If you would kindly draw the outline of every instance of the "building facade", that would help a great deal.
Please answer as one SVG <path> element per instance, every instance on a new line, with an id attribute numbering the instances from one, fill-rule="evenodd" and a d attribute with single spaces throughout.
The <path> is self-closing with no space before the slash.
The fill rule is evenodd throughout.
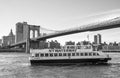
<path id="1" fill-rule="evenodd" d="M 15 43 L 15 36 L 12 31 L 12 28 L 8 36 L 3 36 L 2 39 L 2 45 L 3 47 L 6 46 L 10 45 L 14 43 Z"/>
<path id="2" fill-rule="evenodd" d="M 120 52 L 120 46 L 108 45 L 106 45 L 102 47 L 102 51 L 107 52 Z"/>
<path id="3" fill-rule="evenodd" d="M 64 43 L 66 44 L 64 45 L 75 45 L 75 42 L 69 41 Z"/>
<path id="4" fill-rule="evenodd" d="M 2 39 L 0 39 L 0 47 L 2 47 Z"/>
<path id="5" fill-rule="evenodd" d="M 94 36 L 94 43 L 97 44 L 101 44 L 101 35 L 99 34 L 95 35 Z"/>
<path id="6" fill-rule="evenodd" d="M 55 41 L 51 40 L 53 41 L 48 42 L 48 48 L 55 49 L 60 49 L 61 47 L 60 43 L 56 40 Z"/>

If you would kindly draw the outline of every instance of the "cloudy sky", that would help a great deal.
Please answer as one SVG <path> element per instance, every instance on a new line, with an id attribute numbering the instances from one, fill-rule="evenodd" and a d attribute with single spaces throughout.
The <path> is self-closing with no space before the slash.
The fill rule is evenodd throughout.
<path id="1" fill-rule="evenodd" d="M 95 19 L 98 18 L 98 19 L 97 21 L 102 19 L 99 19 L 100 18 L 104 19 L 104 17 L 109 18 L 116 15 L 120 14 L 120 0 L 0 0 L 0 38 L 5 35 L 8 35 L 10 31 L 12 28 L 15 35 L 15 25 L 17 22 L 21 22 L 25 21 L 29 24 L 35 25 L 39 25 L 45 28 L 51 29 L 54 30 L 60 30 L 77 27 L 81 25 L 82 24 L 90 22 L 93 20 L 96 21 Z M 64 43 L 62 42 L 71 40 L 74 41 L 78 41 L 87 40 L 87 36 L 89 33 L 89 40 L 92 41 L 93 41 L 93 35 L 100 33 L 102 36 L 102 42 L 106 41 L 107 42 L 113 42 L 115 41 L 120 42 L 120 28 L 116 29 L 113 29 L 101 31 L 93 32 L 88 32 L 75 34 L 61 37 L 54 38 L 52 39 L 57 39 L 59 42 Z"/>

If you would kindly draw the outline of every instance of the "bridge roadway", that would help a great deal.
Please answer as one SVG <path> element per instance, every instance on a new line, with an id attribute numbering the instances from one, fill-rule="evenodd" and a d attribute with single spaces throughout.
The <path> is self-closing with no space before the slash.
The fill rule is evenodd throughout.
<path id="1" fill-rule="evenodd" d="M 95 31 L 109 29 L 116 28 L 120 27 L 120 17 L 116 17 L 116 18 L 111 19 L 100 22 L 88 24 L 86 25 L 82 25 L 82 26 L 71 29 L 64 30 L 59 32 L 55 33 L 48 34 L 44 36 L 42 36 L 35 38 L 30 39 L 30 41 L 44 40 L 50 38 L 61 36 L 66 35 L 77 33 L 89 31 Z M 26 42 L 26 40 L 22 41 L 21 42 L 10 45 L 10 47 L 18 46 L 19 45 L 27 43 Z"/>

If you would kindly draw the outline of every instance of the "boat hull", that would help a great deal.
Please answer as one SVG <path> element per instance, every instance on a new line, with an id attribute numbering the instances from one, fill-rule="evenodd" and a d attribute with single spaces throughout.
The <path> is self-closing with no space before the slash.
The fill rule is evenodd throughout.
<path id="1" fill-rule="evenodd" d="M 110 58 L 100 58 L 92 59 L 94 58 L 90 59 L 91 58 L 87 59 L 58 59 L 44 60 L 30 60 L 31 65 L 64 65 L 77 64 L 98 64 L 101 63 L 99 64 L 103 63 L 107 63 L 109 59 L 110 60 L 112 59 Z"/>

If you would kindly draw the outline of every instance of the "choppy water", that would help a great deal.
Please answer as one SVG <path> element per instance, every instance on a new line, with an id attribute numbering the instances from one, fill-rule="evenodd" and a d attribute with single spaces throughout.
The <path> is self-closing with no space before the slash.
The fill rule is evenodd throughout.
<path id="1" fill-rule="evenodd" d="M 109 65 L 82 65 L 76 66 L 78 65 L 70 66 L 31 66 L 28 59 L 29 55 L 30 54 L 18 53 L 0 53 L 0 78 L 120 78 L 120 53 L 115 54 L 111 53 L 110 55 L 112 58 L 112 59 L 109 63 L 111 64 Z"/>

